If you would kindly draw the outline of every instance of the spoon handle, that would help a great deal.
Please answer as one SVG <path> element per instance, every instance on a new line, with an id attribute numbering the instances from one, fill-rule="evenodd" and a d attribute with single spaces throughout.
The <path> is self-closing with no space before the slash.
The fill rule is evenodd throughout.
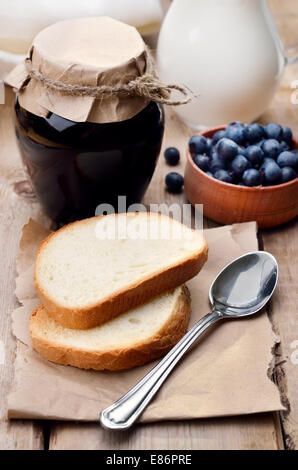
<path id="1" fill-rule="evenodd" d="M 222 318 L 222 313 L 213 311 L 205 316 L 194 325 L 157 365 L 137 384 L 127 393 L 121 398 L 113 404 L 101 412 L 99 417 L 102 427 L 113 430 L 122 430 L 130 428 L 149 403 L 171 371 L 190 347 L 206 329 L 218 320 Z"/>

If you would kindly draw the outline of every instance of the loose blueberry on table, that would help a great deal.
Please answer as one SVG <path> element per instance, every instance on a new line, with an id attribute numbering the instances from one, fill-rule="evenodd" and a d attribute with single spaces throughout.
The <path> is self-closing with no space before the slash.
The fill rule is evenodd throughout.
<path id="1" fill-rule="evenodd" d="M 165 181 L 168 192 L 173 193 L 180 193 L 182 189 L 183 183 L 184 185 L 184 180 L 183 176 L 178 173 L 174 172 L 171 172 L 166 175 Z"/>
<path id="2" fill-rule="evenodd" d="M 292 131 L 289 127 L 280 125 L 276 123 L 270 123 L 264 126 L 257 123 L 246 125 L 240 122 L 232 122 L 223 130 L 217 131 L 211 139 L 200 135 L 193 135 L 189 141 L 189 150 L 195 163 L 205 174 L 221 181 L 247 187 L 268 186 L 276 185 L 290 181 L 297 178 L 298 166 L 298 152 L 295 148 Z"/>
<path id="3" fill-rule="evenodd" d="M 168 165 L 174 166 L 178 164 L 179 163 L 180 155 L 179 151 L 177 148 L 173 147 L 170 147 L 165 150 L 164 155 L 166 161 Z"/>

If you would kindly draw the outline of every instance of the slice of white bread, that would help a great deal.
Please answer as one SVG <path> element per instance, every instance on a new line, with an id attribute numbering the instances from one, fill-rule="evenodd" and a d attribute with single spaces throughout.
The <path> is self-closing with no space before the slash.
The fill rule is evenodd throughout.
<path id="1" fill-rule="evenodd" d="M 104 323 L 124 312 L 166 291 L 177 287 L 196 275 L 206 261 L 208 248 L 204 236 L 168 217 L 153 213 L 124 213 L 124 214 L 95 217 L 70 224 L 55 232 L 43 241 L 38 251 L 35 268 L 35 285 L 38 296 L 50 315 L 64 327 L 76 329 L 89 329 Z M 118 236 L 114 237 L 115 228 Z"/>
<path id="2" fill-rule="evenodd" d="M 190 314 L 190 295 L 185 285 L 165 293 L 147 303 L 135 308 L 100 326 L 87 330 L 76 330 L 64 328 L 49 316 L 42 304 L 32 313 L 30 321 L 30 330 L 33 348 L 44 358 L 58 364 L 69 365 L 85 369 L 106 370 L 116 370 L 125 369 L 144 364 L 165 354 L 172 348 L 186 332 Z"/>

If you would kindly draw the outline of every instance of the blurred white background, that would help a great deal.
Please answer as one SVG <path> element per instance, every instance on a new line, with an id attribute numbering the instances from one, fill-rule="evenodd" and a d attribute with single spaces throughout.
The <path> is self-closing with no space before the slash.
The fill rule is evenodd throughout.
<path id="1" fill-rule="evenodd" d="M 49 25 L 60 20 L 78 17 L 107 15 L 125 22 L 138 28 L 141 34 L 146 36 L 154 33 L 159 30 L 163 15 L 163 10 L 162 5 L 169 2 L 161 0 L 83 0 L 0 0 L 0 79 L 3 79 L 9 70 L 18 62 L 23 59 L 23 55 L 26 54 L 34 37 L 40 30 Z"/>

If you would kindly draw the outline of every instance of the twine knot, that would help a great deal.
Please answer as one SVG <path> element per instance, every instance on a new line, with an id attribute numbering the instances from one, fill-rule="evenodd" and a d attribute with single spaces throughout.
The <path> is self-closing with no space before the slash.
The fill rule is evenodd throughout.
<path id="1" fill-rule="evenodd" d="M 110 97 L 116 95 L 139 96 L 161 104 L 175 106 L 189 103 L 194 94 L 188 88 L 182 85 L 172 84 L 165 84 L 159 80 L 154 70 L 152 55 L 147 51 L 147 71 L 142 75 L 123 84 L 117 85 L 100 85 L 96 86 L 88 85 L 72 85 L 59 80 L 53 79 L 33 68 L 31 59 L 27 58 L 25 62 L 29 77 L 41 83 L 46 87 L 54 91 L 73 96 L 87 96 L 99 99 Z M 175 100 L 170 97 L 173 90 L 180 93 L 184 98 Z"/>

